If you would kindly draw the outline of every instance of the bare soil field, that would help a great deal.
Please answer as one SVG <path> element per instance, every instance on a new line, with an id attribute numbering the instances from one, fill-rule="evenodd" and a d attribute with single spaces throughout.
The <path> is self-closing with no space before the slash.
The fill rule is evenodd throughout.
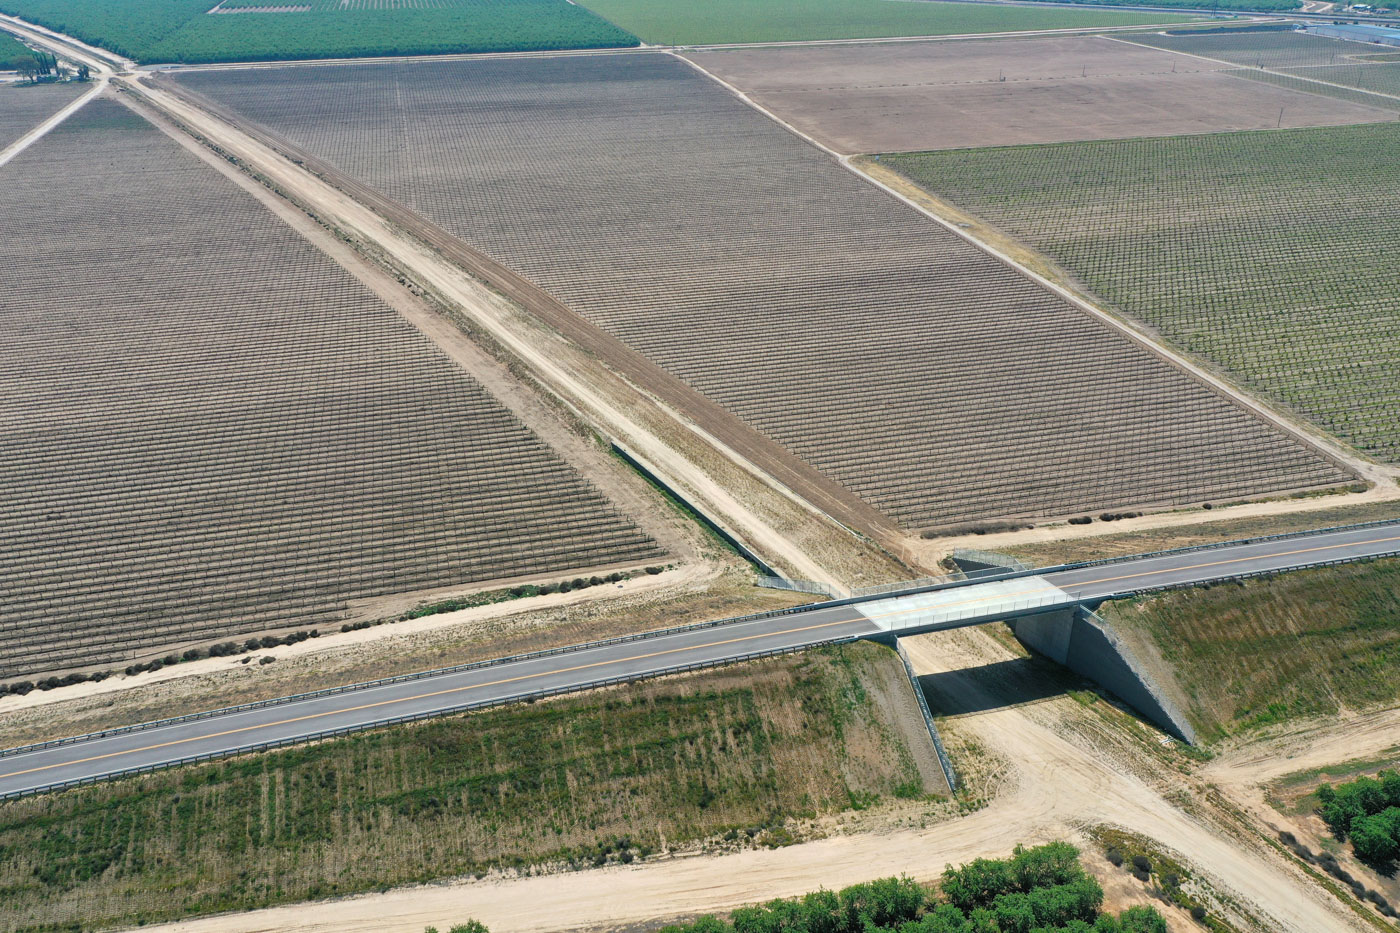
<path id="1" fill-rule="evenodd" d="M 843 154 L 923 150 L 1275 128 L 1281 109 L 1288 126 L 1333 125 L 1394 119 L 1398 106 L 1389 111 L 1233 78 L 1228 66 L 1094 36 L 691 51 L 684 56 L 808 135 Z"/>
<path id="2" fill-rule="evenodd" d="M 5 167 L 1 199 L 8 215 L 41 217 L 64 234 L 39 241 L 18 226 L 0 235 L 0 300 L 6 327 L 0 355 L 9 378 L 0 401 L 0 498 L 4 498 L 0 676 L 102 664 L 270 629 L 327 626 L 353 601 L 450 586 L 656 561 L 665 554 L 653 539 L 372 292 L 159 131 L 114 101 L 96 100 Z"/>
<path id="3" fill-rule="evenodd" d="M 42 121 L 58 111 L 92 86 L 76 83 L 65 83 L 30 86 L 17 86 L 0 84 L 0 150 L 4 150 Z"/>
<path id="4" fill-rule="evenodd" d="M 628 55 L 197 72 L 177 79 L 414 210 L 534 282 L 569 307 L 900 522 L 916 529 L 995 515 L 1054 514 L 1134 503 L 1179 503 L 1341 482 L 1343 471 L 893 198 L 880 193 L 669 55 Z"/>

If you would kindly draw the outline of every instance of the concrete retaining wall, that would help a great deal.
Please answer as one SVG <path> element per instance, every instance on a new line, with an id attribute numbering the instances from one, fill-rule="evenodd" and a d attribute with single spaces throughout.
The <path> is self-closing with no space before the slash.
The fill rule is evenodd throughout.
<path id="1" fill-rule="evenodd" d="M 1077 608 L 1014 619 L 1008 622 L 1019 640 L 1028 647 L 1102 686 L 1166 732 L 1190 744 L 1196 744 L 1196 734 L 1187 719 L 1155 684 L 1127 647 L 1113 633 L 1104 621 L 1090 610 Z"/>

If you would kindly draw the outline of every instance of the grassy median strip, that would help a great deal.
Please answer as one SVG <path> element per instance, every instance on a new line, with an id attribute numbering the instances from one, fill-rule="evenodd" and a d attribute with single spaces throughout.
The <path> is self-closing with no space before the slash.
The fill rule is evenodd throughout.
<path id="1" fill-rule="evenodd" d="M 0 895 L 12 932 L 101 927 L 164 920 L 365 891 L 465 874 L 545 863 L 580 867 L 647 856 L 664 848 L 727 835 L 738 842 L 779 845 L 794 839 L 786 820 L 868 805 L 878 798 L 923 795 L 913 752 L 899 731 L 890 685 L 903 682 L 903 670 L 891 650 L 860 643 L 555 701 L 508 708 L 12 802 L 0 807 Z"/>

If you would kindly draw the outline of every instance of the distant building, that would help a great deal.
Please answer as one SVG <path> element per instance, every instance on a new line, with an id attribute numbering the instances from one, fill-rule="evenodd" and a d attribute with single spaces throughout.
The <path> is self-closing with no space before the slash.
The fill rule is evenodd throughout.
<path id="1" fill-rule="evenodd" d="M 1367 42 L 1400 47 L 1400 28 L 1386 26 L 1351 24 L 1335 24 L 1315 25 L 1308 24 L 1304 31 L 1310 34 L 1358 42 Z"/>

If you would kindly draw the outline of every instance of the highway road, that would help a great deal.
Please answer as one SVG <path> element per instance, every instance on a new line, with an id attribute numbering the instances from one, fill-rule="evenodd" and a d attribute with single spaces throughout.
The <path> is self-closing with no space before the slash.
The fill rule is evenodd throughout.
<path id="1" fill-rule="evenodd" d="M 552 691 L 576 690 L 599 683 L 724 662 L 755 655 L 883 634 L 905 634 L 975 624 L 1148 590 L 1208 582 L 1237 576 L 1400 554 L 1400 522 L 1143 557 L 1070 569 L 1051 570 L 799 610 L 603 644 L 581 646 L 545 655 L 514 659 L 284 700 L 252 708 L 233 708 L 182 721 L 137 726 L 117 733 L 81 737 L 51 746 L 0 751 L 0 795 L 26 792 L 206 756 L 218 756 L 262 743 L 285 744 L 335 730 L 360 728 L 394 718 L 432 715 Z"/>

